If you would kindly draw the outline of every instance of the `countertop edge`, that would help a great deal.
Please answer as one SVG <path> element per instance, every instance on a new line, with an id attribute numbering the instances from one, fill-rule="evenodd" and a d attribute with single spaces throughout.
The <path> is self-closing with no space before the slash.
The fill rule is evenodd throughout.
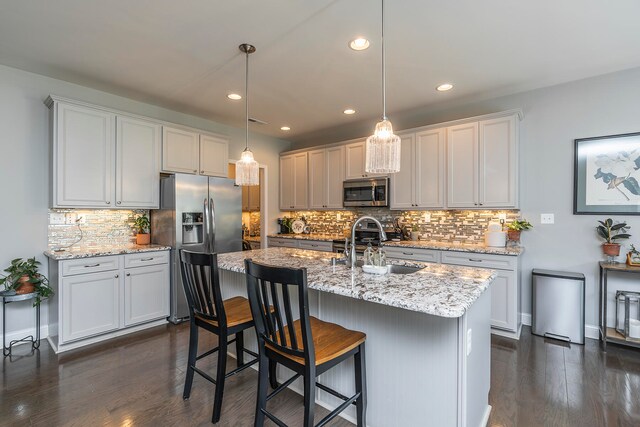
<path id="1" fill-rule="evenodd" d="M 86 248 L 85 251 L 80 250 L 76 252 L 71 251 L 55 252 L 51 250 L 44 251 L 43 254 L 48 258 L 52 260 L 58 261 L 89 258 L 104 256 L 110 256 L 130 254 L 150 252 L 167 251 L 172 249 L 171 246 L 160 245 L 152 246 L 138 247 L 123 247 L 103 248 Z"/>

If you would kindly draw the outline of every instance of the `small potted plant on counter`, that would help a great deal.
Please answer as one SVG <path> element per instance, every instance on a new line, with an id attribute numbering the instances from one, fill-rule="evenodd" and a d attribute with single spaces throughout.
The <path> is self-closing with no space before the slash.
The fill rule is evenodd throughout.
<path id="1" fill-rule="evenodd" d="M 48 285 L 48 280 L 45 276 L 38 272 L 40 262 L 33 257 L 26 260 L 19 258 L 12 260 L 10 266 L 3 270 L 8 274 L 4 277 L 0 278 L 0 285 L 4 286 L 6 295 L 16 294 L 21 295 L 26 294 L 35 293 L 34 306 L 40 304 L 42 300 L 47 298 L 54 294 L 53 289 Z"/>
<path id="2" fill-rule="evenodd" d="M 416 224 L 414 224 L 411 228 L 410 237 L 411 235 L 411 240 L 415 241 L 419 240 L 420 233 L 419 232 L 419 226 Z"/>
<path id="3" fill-rule="evenodd" d="M 150 236 L 149 232 L 150 224 L 148 217 L 144 214 L 137 217 L 134 221 L 134 225 L 137 231 L 136 238 L 136 243 L 139 245 L 146 245 L 150 244 Z"/>
<path id="4" fill-rule="evenodd" d="M 599 224 L 596 228 L 598 235 L 606 241 L 602 245 L 603 253 L 609 257 L 611 261 L 620 254 L 620 244 L 615 241 L 628 238 L 632 236 L 625 232 L 630 228 L 625 222 L 614 224 L 612 219 L 609 218 L 604 221 L 598 221 Z"/>
<path id="5" fill-rule="evenodd" d="M 520 241 L 522 231 L 530 229 L 534 226 L 525 219 L 520 220 L 516 219 L 506 225 L 507 229 L 507 234 L 508 240 L 516 242 Z"/>

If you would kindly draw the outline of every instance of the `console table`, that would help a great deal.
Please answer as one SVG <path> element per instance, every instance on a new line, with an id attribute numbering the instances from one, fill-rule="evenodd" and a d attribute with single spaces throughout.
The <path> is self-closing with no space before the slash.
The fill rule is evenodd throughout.
<path id="1" fill-rule="evenodd" d="M 31 343 L 32 350 L 38 349 L 40 345 L 40 304 L 36 305 L 36 326 L 35 339 L 32 334 L 21 339 L 10 341 L 9 346 L 6 346 L 6 316 L 7 304 L 14 302 L 29 300 L 36 298 L 36 293 L 30 293 L 28 294 L 4 295 L 0 295 L 3 301 L 2 307 L 3 349 L 3 356 L 10 356 L 12 352 L 12 347 L 16 344 L 23 342 Z"/>
<path id="2" fill-rule="evenodd" d="M 640 274 L 640 267 L 633 267 L 629 266 L 625 263 L 619 263 L 599 262 L 599 282 L 600 286 L 599 305 L 599 336 L 602 346 L 603 351 L 606 351 L 608 342 L 612 343 L 640 348 L 640 340 L 629 341 L 622 335 L 615 330 L 615 324 L 613 328 L 607 327 L 607 304 L 608 272 L 615 272 L 635 274 Z"/>

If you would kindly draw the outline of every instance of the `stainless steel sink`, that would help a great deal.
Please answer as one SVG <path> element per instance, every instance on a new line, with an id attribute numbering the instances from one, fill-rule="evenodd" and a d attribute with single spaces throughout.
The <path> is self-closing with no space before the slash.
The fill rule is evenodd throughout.
<path id="1" fill-rule="evenodd" d="M 389 274 L 410 274 L 414 273 L 423 269 L 425 267 L 408 266 L 404 265 L 390 264 Z M 356 260 L 356 267 L 362 267 L 364 261 L 360 260 Z"/>

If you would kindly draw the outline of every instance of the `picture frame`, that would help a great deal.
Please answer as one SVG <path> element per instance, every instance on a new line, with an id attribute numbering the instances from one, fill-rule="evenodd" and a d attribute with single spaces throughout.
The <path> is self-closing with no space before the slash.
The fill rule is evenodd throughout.
<path id="1" fill-rule="evenodd" d="M 575 139 L 574 144 L 574 197 L 573 214 L 578 215 L 640 215 L 640 132 L 623 134 Z"/>

